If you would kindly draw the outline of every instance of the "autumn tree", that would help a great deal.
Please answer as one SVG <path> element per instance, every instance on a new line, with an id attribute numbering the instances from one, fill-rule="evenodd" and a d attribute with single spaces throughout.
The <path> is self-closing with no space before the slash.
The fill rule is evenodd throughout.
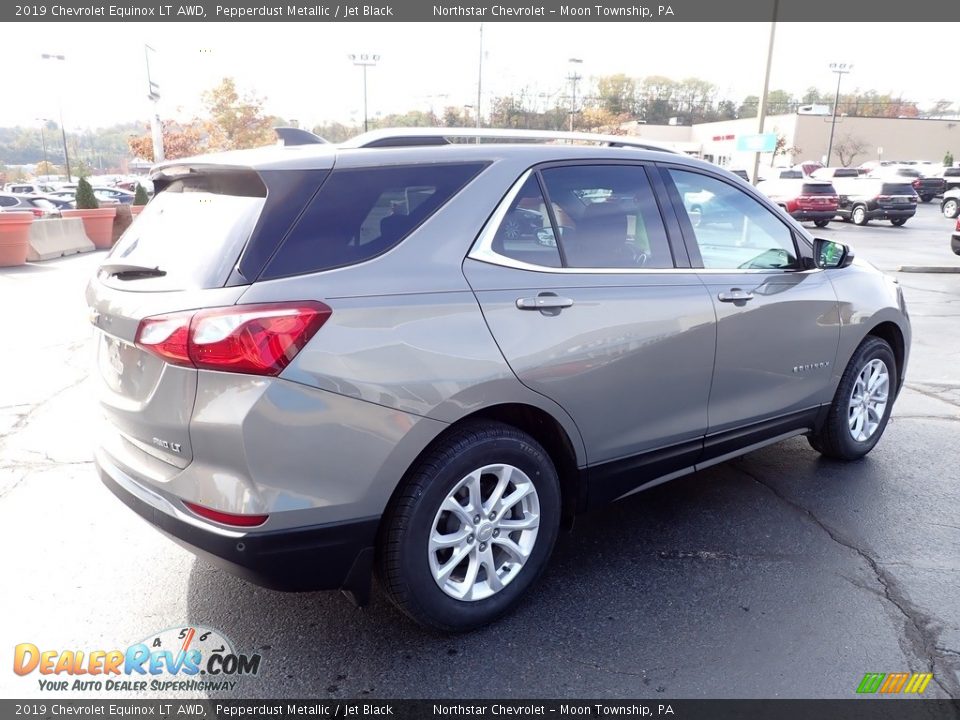
<path id="1" fill-rule="evenodd" d="M 203 153 L 206 148 L 206 134 L 204 125 L 201 121 L 195 120 L 188 123 L 179 123 L 173 120 L 163 120 L 162 125 L 162 133 L 164 149 L 164 155 L 166 159 L 178 159 L 193 156 Z M 153 138 L 148 124 L 145 134 L 128 139 L 128 145 L 134 157 L 142 158 L 151 162 L 155 161 L 153 150 Z"/>
<path id="2" fill-rule="evenodd" d="M 215 87 L 204 93 L 203 97 L 208 117 L 207 125 L 209 150 L 226 150 L 252 148 L 272 144 L 275 139 L 273 128 L 273 118 L 264 114 L 263 105 L 265 99 L 249 93 L 241 95 L 233 78 L 226 77 Z"/>
<path id="3" fill-rule="evenodd" d="M 45 160 L 38 163 L 35 168 L 35 174 L 39 176 L 54 176 L 59 174 L 59 168 L 48 161 Z"/>

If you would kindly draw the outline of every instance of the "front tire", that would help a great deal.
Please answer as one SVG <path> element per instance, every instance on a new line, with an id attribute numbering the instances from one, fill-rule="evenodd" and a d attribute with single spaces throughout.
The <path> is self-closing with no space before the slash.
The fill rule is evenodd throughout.
<path id="1" fill-rule="evenodd" d="M 561 506 L 558 474 L 548 454 L 532 437 L 509 425 L 497 422 L 474 422 L 454 430 L 429 450 L 413 469 L 385 516 L 378 552 L 378 574 L 390 600 L 417 623 L 442 632 L 463 632 L 486 625 L 513 608 L 545 569 L 558 534 Z"/>
<path id="2" fill-rule="evenodd" d="M 942 211 L 945 217 L 949 219 L 956 219 L 960 213 L 960 200 L 953 198 L 951 198 L 943 202 Z"/>
<path id="3" fill-rule="evenodd" d="M 889 418 L 896 392 L 897 374 L 895 357 L 888 343 L 876 336 L 868 336 L 855 351 L 842 376 L 826 420 L 821 428 L 808 436 L 811 446 L 826 457 L 848 461 L 861 458 L 871 451 L 882 436 Z"/>
<path id="4" fill-rule="evenodd" d="M 866 225 L 868 221 L 866 207 L 863 205 L 856 205 L 852 210 L 851 219 L 854 224 L 860 226 Z"/>

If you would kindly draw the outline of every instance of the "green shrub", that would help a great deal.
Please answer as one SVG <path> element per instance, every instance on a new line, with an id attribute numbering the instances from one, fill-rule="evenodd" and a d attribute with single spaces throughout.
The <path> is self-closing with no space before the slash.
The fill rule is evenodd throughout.
<path id="1" fill-rule="evenodd" d="M 947 151 L 944 157 L 943 162 L 944 167 L 952 167 L 954 163 L 954 158 L 951 151 Z"/>
<path id="2" fill-rule="evenodd" d="M 147 193 L 145 189 L 141 184 L 137 183 L 135 190 L 135 194 L 133 202 L 133 205 L 139 206 L 143 206 L 147 204 L 149 200 Z"/>
<path id="3" fill-rule="evenodd" d="M 81 177 L 78 183 L 75 199 L 77 209 L 95 209 L 99 208 L 99 203 L 88 180 L 84 177 Z"/>

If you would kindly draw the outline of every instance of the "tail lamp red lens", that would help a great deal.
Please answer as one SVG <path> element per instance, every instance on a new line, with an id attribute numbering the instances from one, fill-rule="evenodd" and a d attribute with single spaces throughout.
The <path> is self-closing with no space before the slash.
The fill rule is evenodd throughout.
<path id="1" fill-rule="evenodd" d="M 279 374 L 322 326 L 333 312 L 327 305 L 314 301 L 242 305 L 148 317 L 141 321 L 136 334 L 136 346 L 161 358 L 170 364 L 221 371 L 274 376 Z"/>
<path id="2" fill-rule="evenodd" d="M 212 509 L 205 506 L 190 502 L 183 501 L 185 506 L 191 511 L 197 515 L 203 518 L 226 525 L 237 527 L 255 527 L 264 524 L 269 516 L 265 514 L 238 514 L 228 513 Z"/>

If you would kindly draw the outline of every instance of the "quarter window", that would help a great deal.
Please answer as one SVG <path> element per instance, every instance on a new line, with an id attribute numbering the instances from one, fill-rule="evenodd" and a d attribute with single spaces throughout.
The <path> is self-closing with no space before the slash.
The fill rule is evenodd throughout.
<path id="1" fill-rule="evenodd" d="M 511 204 L 493 239 L 492 249 L 499 254 L 524 263 L 549 267 L 560 267 L 562 264 L 554 232 L 543 195 L 536 176 L 532 174 L 524 184 L 517 196 Z"/>
<path id="2" fill-rule="evenodd" d="M 485 166 L 479 162 L 447 165 L 424 164 L 418 165 L 334 170 L 319 191 L 264 272 L 264 279 L 314 272 L 349 265 L 371 259 L 397 245 L 464 187 Z"/>
<path id="3" fill-rule="evenodd" d="M 702 259 L 703 267 L 709 269 L 785 269 L 799 267 L 799 262 L 792 231 L 770 211 L 743 191 L 722 181 L 702 174 L 678 170 L 669 170 L 670 174 L 682 200 Z"/>

